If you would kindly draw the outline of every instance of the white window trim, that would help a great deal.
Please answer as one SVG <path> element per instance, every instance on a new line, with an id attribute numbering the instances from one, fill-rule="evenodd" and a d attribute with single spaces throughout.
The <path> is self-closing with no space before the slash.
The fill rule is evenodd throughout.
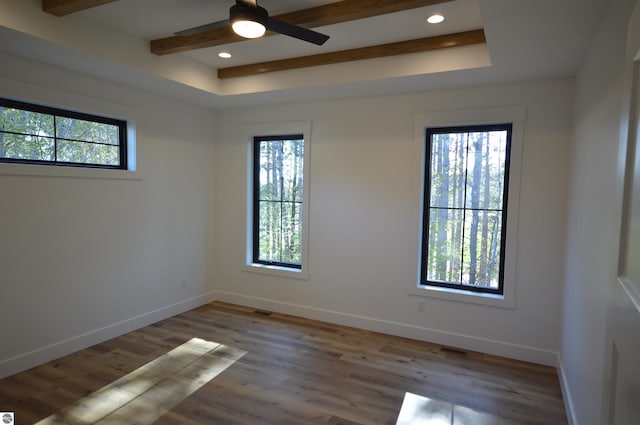
<path id="1" fill-rule="evenodd" d="M 83 167 L 74 167 L 47 165 L 41 164 L 0 163 L 0 176 L 20 176 L 37 177 L 60 178 L 92 179 L 107 180 L 143 180 L 138 171 L 132 170 L 110 169 Z"/>
<path id="2" fill-rule="evenodd" d="M 242 139 L 245 145 L 247 162 L 245 209 L 246 215 L 244 256 L 242 271 L 265 274 L 273 276 L 303 280 L 309 280 L 308 264 L 309 260 L 309 200 L 310 186 L 309 182 L 311 133 L 311 121 L 292 121 L 290 122 L 256 123 L 243 125 L 241 130 L 242 134 Z M 302 215 L 302 260 L 300 269 L 266 265 L 253 262 L 253 233 L 252 229 L 253 213 L 253 144 L 254 137 L 259 136 L 288 135 L 286 134 L 302 134 L 304 139 L 303 168 L 303 181 L 304 186 L 302 204 L 303 208 Z"/>
<path id="3" fill-rule="evenodd" d="M 126 121 L 127 127 L 127 170 L 115 169 L 93 168 L 89 166 L 71 166 L 28 163 L 20 163 L 0 162 L 0 175 L 11 176 L 44 177 L 90 179 L 121 180 L 141 180 L 137 158 L 136 121 L 120 117 L 122 110 L 127 108 L 121 105 L 109 105 L 97 108 L 78 107 L 60 104 L 39 99 L 31 99 L 7 95 L 4 91 L 0 96 L 5 98 L 22 102 L 38 104 L 49 107 L 88 114 L 105 116 Z M 0 84 L 4 80 L 0 78 Z"/>
<path id="4" fill-rule="evenodd" d="M 438 111 L 414 115 L 416 162 L 416 175 L 420 176 L 417 198 L 420 206 L 418 227 L 419 231 L 416 282 L 412 282 L 408 293 L 412 295 L 512 309 L 516 308 L 516 277 L 519 198 L 521 181 L 522 157 L 526 111 L 524 106 L 448 111 Z M 423 216 L 426 148 L 425 129 L 431 127 L 445 127 L 477 125 L 502 124 L 512 122 L 511 156 L 509 182 L 507 229 L 505 250 L 504 289 L 503 295 L 489 294 L 463 290 L 422 285 L 420 277 L 420 268 L 422 249 Z"/>

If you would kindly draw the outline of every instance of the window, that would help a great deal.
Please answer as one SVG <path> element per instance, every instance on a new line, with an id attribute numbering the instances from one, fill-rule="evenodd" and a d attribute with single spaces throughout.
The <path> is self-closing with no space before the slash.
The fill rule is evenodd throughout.
<path id="1" fill-rule="evenodd" d="M 0 161 L 6 162 L 100 168 L 127 169 L 127 159 L 126 122 L 118 120 L 5 99 L 0 99 Z"/>
<path id="2" fill-rule="evenodd" d="M 490 125 L 438 128 L 426 128 L 426 166 L 424 191 L 423 232 L 420 281 L 422 285 L 465 290 L 493 294 L 503 294 L 504 282 L 507 205 L 512 124 Z"/>
<path id="3" fill-rule="evenodd" d="M 253 146 L 253 263 L 297 269 L 301 269 L 303 255 L 302 251 L 304 179 L 304 134 L 269 136 L 254 137 Z"/>

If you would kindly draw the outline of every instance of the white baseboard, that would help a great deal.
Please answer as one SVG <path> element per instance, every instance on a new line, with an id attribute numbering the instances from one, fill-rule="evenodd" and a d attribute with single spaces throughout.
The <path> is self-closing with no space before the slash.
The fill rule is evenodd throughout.
<path id="1" fill-rule="evenodd" d="M 286 303 L 277 300 L 253 297 L 239 294 L 221 291 L 214 291 L 215 300 L 222 301 L 317 320 L 373 331 L 430 342 L 499 356 L 553 367 L 557 367 L 557 353 L 532 347 L 475 337 L 469 335 L 459 334 L 396 322 L 322 309 L 301 305 Z"/>
<path id="2" fill-rule="evenodd" d="M 396 322 L 283 302 L 277 300 L 253 297 L 222 291 L 214 291 L 186 300 L 119 322 L 7 359 L 0 361 L 0 379 L 72 353 L 200 306 L 216 300 L 288 314 L 393 335 L 431 342 L 554 367 L 559 366 L 559 374 L 568 415 L 572 412 L 569 394 L 557 353 L 531 347 L 437 330 Z"/>
<path id="3" fill-rule="evenodd" d="M 575 410 L 573 404 L 570 390 L 564 368 L 564 366 L 561 355 L 558 353 L 557 360 L 557 365 L 556 367 L 557 371 L 566 412 L 568 421 L 568 425 L 579 425 L 575 414 Z"/>
<path id="4" fill-rule="evenodd" d="M 150 312 L 146 313 L 79 335 L 70 338 L 11 358 L 0 361 L 0 379 L 31 368 L 91 346 L 173 316 L 214 301 L 216 293 L 211 292 L 175 303 Z"/>

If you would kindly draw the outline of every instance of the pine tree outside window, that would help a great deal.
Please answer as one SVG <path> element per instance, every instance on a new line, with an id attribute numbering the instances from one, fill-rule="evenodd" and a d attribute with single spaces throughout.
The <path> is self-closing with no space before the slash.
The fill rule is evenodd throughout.
<path id="1" fill-rule="evenodd" d="M 428 128 L 426 132 L 426 162 L 421 269 L 421 285 L 442 287 L 494 294 L 503 294 L 505 248 L 506 236 L 508 183 L 512 128 L 511 124 L 437 128 Z"/>
<path id="2" fill-rule="evenodd" d="M 259 264 L 297 269 L 302 267 L 302 249 L 304 182 L 304 137 L 301 133 L 293 135 L 267 136 L 254 136 L 253 160 L 253 263 Z"/>

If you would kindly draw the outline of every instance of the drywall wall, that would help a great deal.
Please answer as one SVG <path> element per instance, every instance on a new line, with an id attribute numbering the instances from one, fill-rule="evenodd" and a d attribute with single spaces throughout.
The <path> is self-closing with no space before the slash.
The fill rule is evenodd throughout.
<path id="1" fill-rule="evenodd" d="M 571 151 L 571 172 L 569 196 L 567 250 L 561 344 L 560 348 L 562 376 L 569 416 L 573 424 L 590 425 L 601 424 L 602 399 L 604 383 L 605 335 L 607 307 L 611 285 L 615 275 L 617 246 L 620 226 L 621 200 L 618 177 L 618 167 L 621 113 L 624 79 L 624 65 L 627 24 L 635 0 L 613 0 L 577 78 L 575 124 L 575 135 Z"/>
<path id="2" fill-rule="evenodd" d="M 215 151 L 215 243 L 216 297 L 224 300 L 428 340 L 554 365 L 558 348 L 561 287 L 563 269 L 568 156 L 574 83 L 572 79 L 555 80 L 382 97 L 281 105 L 219 112 Z M 417 280 L 421 172 L 414 135 L 413 116 L 434 111 L 450 111 L 524 105 L 526 112 L 520 194 L 516 275 L 516 305 L 513 310 L 409 295 L 409 289 Z M 286 122 L 290 121 L 311 121 L 310 174 L 310 215 L 308 280 L 290 279 L 245 271 L 245 248 L 248 142 L 242 130 L 246 124 Z M 417 312 L 417 302 L 424 302 L 425 312 Z"/>
<path id="3" fill-rule="evenodd" d="M 218 112 L 218 125 L 212 123 L 213 112 L 40 63 L 4 55 L 0 81 L 1 95 L 133 120 L 137 136 L 137 172 L 115 180 L 52 171 L 50 176 L 4 167 L 1 172 L 3 239 L 0 248 L 2 337 L 14 343 L 0 348 L 0 371 L 5 375 L 215 298 L 449 344 L 554 365 L 557 350 L 561 279 L 563 263 L 568 152 L 574 81 L 566 79 L 393 96 L 271 106 Z M 431 112 L 490 108 L 523 105 L 526 111 L 518 232 L 515 308 L 499 308 L 409 295 L 417 277 L 421 173 L 414 134 L 414 116 Z M 311 122 L 309 272 L 308 280 L 289 279 L 245 271 L 246 143 L 242 135 L 244 124 L 302 121 Z M 417 302 L 424 302 L 425 312 L 417 312 Z"/>
<path id="4" fill-rule="evenodd" d="M 0 341 L 0 376 L 4 376 L 206 302 L 211 296 L 211 276 L 213 200 L 213 116 L 211 111 L 33 61 L 2 54 L 0 72 L 0 95 L 70 109 L 127 119 L 135 130 L 138 169 L 133 173 L 0 164 Z"/>

